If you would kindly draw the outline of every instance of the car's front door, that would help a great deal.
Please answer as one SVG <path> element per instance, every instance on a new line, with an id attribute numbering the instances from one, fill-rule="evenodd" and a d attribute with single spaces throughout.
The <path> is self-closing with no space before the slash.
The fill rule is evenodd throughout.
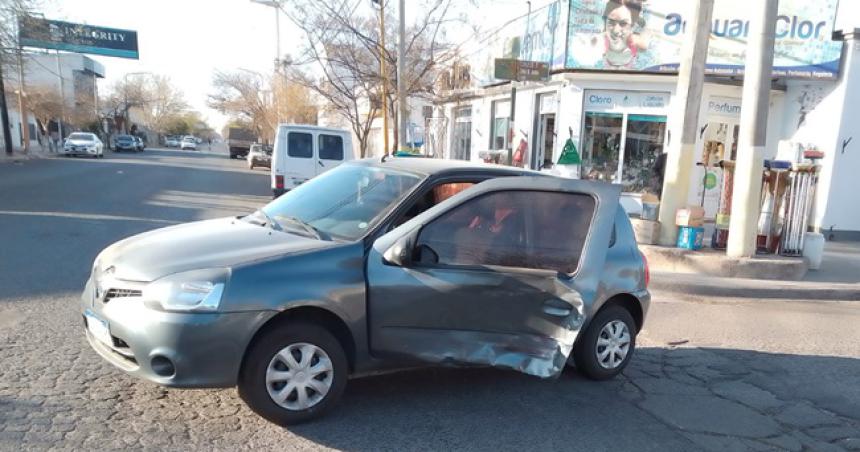
<path id="1" fill-rule="evenodd" d="M 440 363 L 487 365 L 510 368 L 541 377 L 553 377 L 563 369 L 583 322 L 584 304 L 593 303 L 613 228 L 620 187 L 607 184 L 537 176 L 501 178 L 481 183 L 430 209 L 375 241 L 367 261 L 369 334 L 372 353 L 377 356 Z"/>

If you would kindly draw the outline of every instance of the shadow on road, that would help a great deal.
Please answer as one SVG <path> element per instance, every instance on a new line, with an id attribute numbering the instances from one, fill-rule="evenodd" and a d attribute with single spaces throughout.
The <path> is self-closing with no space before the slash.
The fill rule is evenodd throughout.
<path id="1" fill-rule="evenodd" d="M 5 173 L 9 168 L 0 168 L 0 187 L 11 195 L 0 200 L 0 232 L 4 244 L 0 261 L 0 302 L 25 296 L 55 295 L 81 290 L 97 253 L 115 241 L 148 230 L 185 222 L 250 213 L 270 200 L 268 180 L 263 173 L 254 174 L 241 169 L 239 164 L 214 168 L 188 164 L 190 160 L 179 159 L 180 167 L 135 156 L 135 160 L 102 160 L 52 159 L 15 169 L 15 175 Z M 210 159 L 200 159 L 201 164 L 214 162 Z"/>
<path id="2" fill-rule="evenodd" d="M 680 436 L 673 432 L 684 419 L 676 420 L 678 413 L 697 420 L 689 422 L 690 433 L 722 437 L 729 443 L 742 445 L 755 438 L 761 446 L 764 439 L 823 426 L 843 426 L 860 438 L 860 395 L 851 382 L 822 382 L 815 370 L 823 367 L 844 369 L 844 375 L 860 375 L 860 359 L 774 354 L 740 350 L 647 348 L 638 351 L 624 377 L 605 382 L 587 381 L 570 368 L 556 381 L 544 381 L 511 372 L 483 369 L 462 370 L 448 369 L 420 370 L 350 381 L 344 400 L 331 416 L 314 423 L 293 427 L 289 430 L 326 447 L 348 450 L 479 449 L 578 450 L 685 450 L 705 448 L 696 435 Z M 779 418 L 782 413 L 802 409 L 807 419 Z M 762 423 L 760 427 L 744 427 L 744 423 Z M 726 415 L 734 416 L 734 422 L 727 422 Z M 669 407 L 660 405 L 668 398 Z M 698 444 L 683 443 L 688 439 Z"/>

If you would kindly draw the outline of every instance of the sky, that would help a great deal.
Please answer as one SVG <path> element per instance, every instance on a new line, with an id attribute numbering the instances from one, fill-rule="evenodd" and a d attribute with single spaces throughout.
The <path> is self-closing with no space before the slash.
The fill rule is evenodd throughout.
<path id="1" fill-rule="evenodd" d="M 101 93 L 127 73 L 146 72 L 167 75 L 184 94 L 192 108 L 201 112 L 215 130 L 220 130 L 227 118 L 206 106 L 207 95 L 212 91 L 212 77 L 215 70 L 232 70 L 242 68 L 264 73 L 271 72 L 276 52 L 275 14 L 273 8 L 243 0 L 53 0 L 44 3 L 44 13 L 47 18 L 138 31 L 140 60 L 136 60 L 88 55 L 105 66 L 106 77 L 98 83 Z M 289 52 L 291 44 L 299 41 L 298 31 L 281 15 L 281 34 L 282 52 Z"/>
<path id="2" fill-rule="evenodd" d="M 217 131 L 229 119 L 206 106 L 207 95 L 212 91 L 212 77 L 215 70 L 229 71 L 242 68 L 264 73 L 271 72 L 276 52 L 275 12 L 273 8 L 245 0 L 42 0 L 43 12 L 46 18 L 115 28 L 137 30 L 140 58 L 136 60 L 88 55 L 104 65 L 106 76 L 100 83 L 99 90 L 104 92 L 127 73 L 138 72 L 150 72 L 169 76 L 174 84 L 184 92 L 186 100 L 192 108 L 201 112 Z M 484 4 L 492 3 L 494 10 L 492 17 L 468 11 L 469 17 L 481 17 L 482 27 L 488 27 L 525 13 L 528 5 L 525 0 L 478 0 Z M 282 14 L 280 20 L 281 53 L 298 53 L 297 44 L 302 42 L 301 32 Z M 409 21 L 410 3 L 417 4 L 419 0 L 407 0 L 407 21 Z M 535 5 L 547 3 L 551 0 L 534 0 Z M 455 4 L 469 5 L 466 0 L 455 0 Z M 390 1 L 393 15 L 396 2 Z M 449 36 L 458 40 L 464 36 Z"/>
<path id="3" fill-rule="evenodd" d="M 246 0 L 40 0 L 46 18 L 138 31 L 140 60 L 93 56 L 89 56 L 104 64 L 106 75 L 99 88 L 103 92 L 127 73 L 150 72 L 169 76 L 174 84 L 180 88 L 191 107 L 202 113 L 217 131 L 228 119 L 205 105 L 207 96 L 212 90 L 212 78 L 215 70 L 229 71 L 242 68 L 264 73 L 271 72 L 276 52 L 275 12 L 273 8 Z M 478 21 L 477 25 L 484 30 L 489 30 L 527 12 L 527 0 L 473 0 L 475 7 L 468 0 L 454 0 L 458 13 Z M 298 53 L 297 43 L 302 43 L 302 33 L 281 14 L 280 29 L 282 53 Z M 860 13 L 860 0 L 841 0 L 840 17 L 856 17 L 851 12 Z M 450 41 L 459 42 L 470 37 L 465 29 L 448 35 Z M 406 0 L 408 21 L 410 11 L 416 11 L 423 0 Z M 538 9 L 553 0 L 532 0 L 532 9 Z M 388 0 L 393 14 L 396 2 Z"/>

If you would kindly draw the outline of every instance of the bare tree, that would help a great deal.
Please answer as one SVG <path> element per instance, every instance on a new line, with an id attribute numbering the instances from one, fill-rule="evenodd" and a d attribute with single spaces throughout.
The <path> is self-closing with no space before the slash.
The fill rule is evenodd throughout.
<path id="1" fill-rule="evenodd" d="M 169 76 L 156 75 L 149 78 L 144 88 L 144 98 L 140 107 L 144 124 L 158 134 L 167 134 L 166 125 L 168 120 L 180 115 L 189 108 L 182 92 L 170 82 Z"/>
<path id="2" fill-rule="evenodd" d="M 301 53 L 290 66 L 289 77 L 308 87 L 326 102 L 325 108 L 337 114 L 349 122 L 359 143 L 361 155 L 366 156 L 371 127 L 381 105 L 381 90 L 383 79 L 386 83 L 387 101 L 393 112 L 397 100 L 395 87 L 396 73 L 396 59 L 394 26 L 386 30 L 386 47 L 382 53 L 386 64 L 386 78 L 380 75 L 380 35 L 377 20 L 373 13 L 359 14 L 362 0 L 336 0 L 328 2 L 319 2 L 312 0 L 295 0 L 283 4 L 284 11 L 304 33 L 306 39 Z M 456 59 L 457 47 L 443 40 L 445 26 L 460 19 L 450 17 L 453 0 L 428 0 L 420 11 L 415 22 L 407 27 L 406 50 L 408 71 L 405 75 L 406 96 L 431 98 L 435 93 L 435 83 L 440 69 Z"/>
<path id="3" fill-rule="evenodd" d="M 34 87 L 28 90 L 27 104 L 37 122 L 40 135 L 44 137 L 49 134 L 48 126 L 50 122 L 59 118 L 63 110 L 63 100 L 57 91 L 52 87 Z"/>
<path id="4" fill-rule="evenodd" d="M 236 119 L 249 123 L 264 140 L 273 138 L 276 125 L 282 121 L 291 123 L 316 124 L 317 110 L 309 90 L 304 86 L 285 80 L 282 75 L 276 74 L 267 79 L 264 75 L 244 69 L 233 72 L 216 72 L 213 81 L 215 92 L 209 95 L 208 105 L 213 108 Z"/>
<path id="5" fill-rule="evenodd" d="M 258 73 L 240 70 L 233 72 L 226 72 L 218 71 L 214 74 L 213 85 L 215 92 L 209 95 L 208 102 L 209 107 L 238 119 L 246 121 L 252 126 L 260 137 L 271 137 L 274 133 L 274 124 L 268 111 L 271 107 L 271 90 L 267 89 L 264 76 Z"/>

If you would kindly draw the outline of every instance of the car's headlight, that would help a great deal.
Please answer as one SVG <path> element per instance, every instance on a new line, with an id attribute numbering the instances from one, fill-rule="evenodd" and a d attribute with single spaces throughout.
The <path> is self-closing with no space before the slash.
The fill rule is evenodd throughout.
<path id="1" fill-rule="evenodd" d="M 174 274 L 155 281 L 145 287 L 142 294 L 145 302 L 156 302 L 166 311 L 179 311 L 212 312 L 218 309 L 229 274 L 228 269 L 205 269 Z"/>

